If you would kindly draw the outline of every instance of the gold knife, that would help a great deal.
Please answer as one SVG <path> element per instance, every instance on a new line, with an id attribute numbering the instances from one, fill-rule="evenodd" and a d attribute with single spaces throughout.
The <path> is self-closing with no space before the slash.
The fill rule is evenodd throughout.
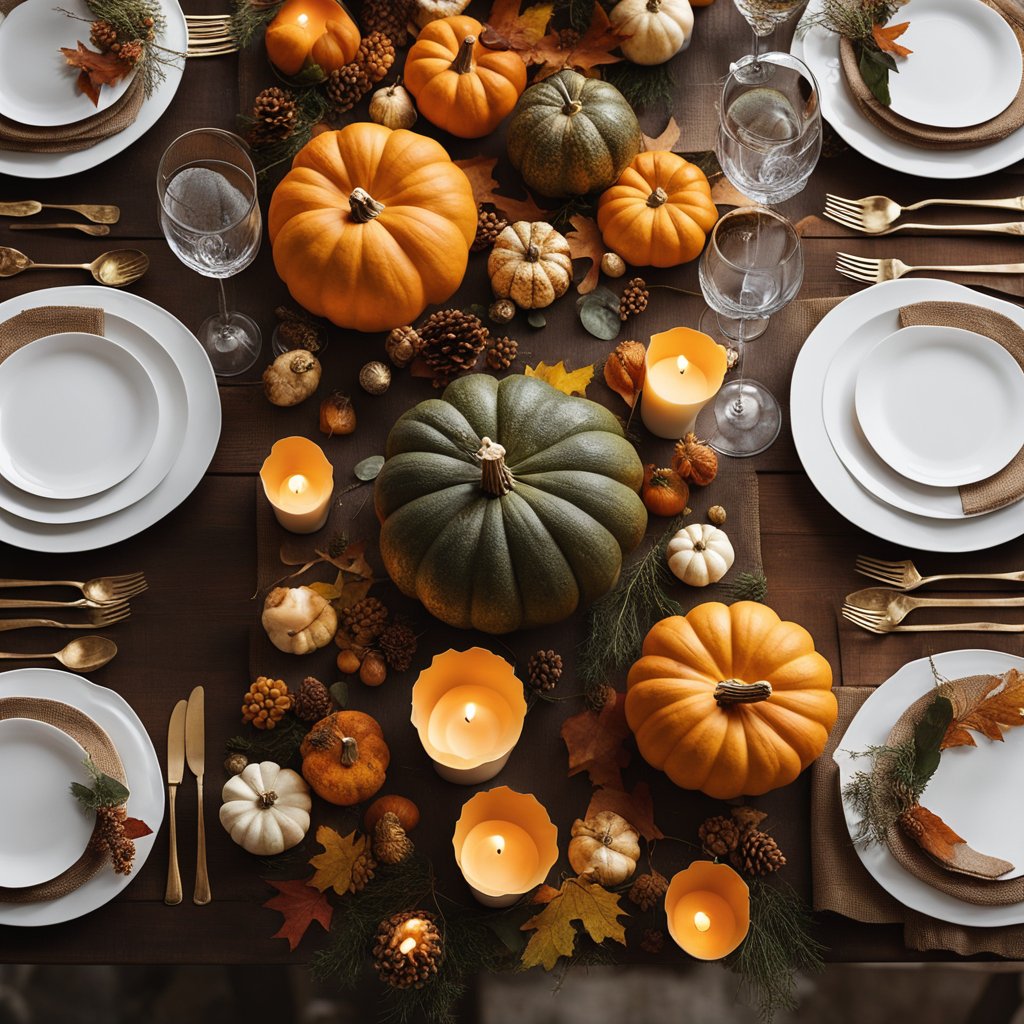
<path id="1" fill-rule="evenodd" d="M 187 700 L 180 700 L 176 705 L 171 716 L 168 731 L 167 756 L 167 777 L 170 843 L 170 854 L 164 902 L 168 905 L 176 905 L 182 901 L 182 889 L 177 855 L 176 818 L 175 801 L 178 787 L 182 781 L 184 769 L 186 737 L 186 716 Z"/>
<path id="2" fill-rule="evenodd" d="M 197 781 L 198 809 L 198 834 L 196 879 L 193 897 L 193 902 L 198 905 L 208 904 L 212 898 L 209 883 L 207 867 L 203 799 L 203 784 L 205 757 L 204 688 L 198 685 L 192 691 L 187 703 L 185 734 L 185 746 L 187 762 Z"/>

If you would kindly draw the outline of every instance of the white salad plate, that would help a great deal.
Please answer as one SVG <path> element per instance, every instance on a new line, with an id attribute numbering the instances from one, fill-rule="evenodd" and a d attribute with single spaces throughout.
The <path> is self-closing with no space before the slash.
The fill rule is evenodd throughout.
<path id="1" fill-rule="evenodd" d="M 153 829 L 153 834 L 135 840 L 136 854 L 131 875 L 123 876 L 106 867 L 66 896 L 45 902 L 7 903 L 0 901 L 0 925 L 41 926 L 72 920 L 99 908 L 115 897 L 138 875 L 152 850 L 164 814 L 164 792 L 161 767 L 149 735 L 133 709 L 118 693 L 66 671 L 44 668 L 25 668 L 0 673 L 0 697 L 27 696 L 64 702 L 84 713 L 108 734 L 123 765 L 130 794 L 127 808 L 130 815 L 143 821 Z"/>
<path id="2" fill-rule="evenodd" d="M 892 112 L 923 125 L 945 128 L 964 128 L 983 123 L 1000 114 L 1011 104 L 1020 88 L 1022 73 L 1022 53 L 1012 27 L 998 12 L 980 0 L 929 0 L 918 8 L 898 12 L 893 21 L 909 21 L 909 26 L 897 41 L 914 52 L 907 58 L 895 57 L 899 73 L 888 76 Z"/>
<path id="3" fill-rule="evenodd" d="M 85 768 L 86 752 L 70 735 L 47 723 L 23 718 L 0 719 L 0 775 L 10 781 L 4 796 L 4 827 L 0 831 L 0 886 L 15 888 L 37 885 L 50 880 L 70 868 L 84 853 L 94 827 L 95 813 L 84 809 L 71 792 L 70 785 L 73 781 L 88 784 L 89 776 Z"/>
<path id="4" fill-rule="evenodd" d="M 1019 503 L 982 515 L 956 519 L 908 514 L 869 492 L 844 465 L 826 431 L 822 388 L 831 363 L 847 344 L 873 344 L 899 329 L 899 307 L 921 301 L 948 301 L 974 304 L 1000 312 L 1024 328 L 1024 308 L 942 280 L 906 278 L 868 287 L 844 300 L 827 314 L 807 338 L 796 361 L 792 378 L 790 418 L 795 446 L 808 477 L 829 504 L 853 524 L 893 544 L 920 550 L 951 552 L 984 550 L 1024 534 L 1024 513 Z"/>
<path id="5" fill-rule="evenodd" d="M 180 439 L 179 454 L 167 475 L 146 495 L 133 504 L 111 514 L 81 522 L 58 524 L 37 522 L 0 509 L 0 541 L 29 550 L 57 553 L 91 550 L 119 542 L 144 531 L 177 507 L 199 485 L 219 442 L 221 422 L 220 396 L 209 359 L 196 338 L 180 321 L 159 306 L 129 292 L 93 285 L 83 285 L 44 289 L 20 295 L 0 303 L 0 322 L 30 308 L 51 305 L 65 305 L 103 308 L 105 312 L 133 322 L 162 345 L 180 372 L 190 403 L 184 436 Z"/>
<path id="6" fill-rule="evenodd" d="M 70 0 L 59 5 L 52 0 L 23 0 L 0 23 L 0 115 L 28 126 L 51 127 L 76 123 L 106 109 L 123 96 L 134 75 L 134 70 L 114 85 L 101 87 L 97 106 L 77 87 L 79 69 L 69 66 L 60 52 L 61 47 L 76 50 L 79 39 L 92 49 L 89 40 L 90 23 L 94 18 L 84 0 Z"/>
<path id="7" fill-rule="evenodd" d="M 8 482 L 32 494 L 58 499 L 75 499 L 99 493 L 122 481 L 139 466 L 152 447 L 159 421 L 159 406 L 153 382 L 139 360 L 127 349 L 97 335 L 71 332 L 43 337 L 15 351 L 0 366 L 0 473 Z"/>
<path id="8" fill-rule="evenodd" d="M 1024 131 L 1019 130 L 998 141 L 976 148 L 953 150 L 924 148 L 890 136 L 867 119 L 861 112 L 846 83 L 840 66 L 839 37 L 819 27 L 813 27 L 804 32 L 801 25 L 794 36 L 791 52 L 807 64 L 819 84 L 822 115 L 850 147 L 875 162 L 899 172 L 934 179 L 959 179 L 984 175 L 1004 168 L 1024 158 Z M 823 0 L 810 0 L 804 18 L 820 13 Z M 942 54 L 948 58 L 953 47 L 947 42 Z M 907 8 L 906 17 L 913 23 L 915 12 Z M 979 0 L 957 0 L 966 7 Z M 971 90 L 970 96 L 977 99 L 977 90 Z M 890 81 L 900 76 L 890 74 Z"/>
<path id="9" fill-rule="evenodd" d="M 159 425 L 152 447 L 140 466 L 124 480 L 102 493 L 76 500 L 55 500 L 30 494 L 10 484 L 0 476 L 0 508 L 19 516 L 41 523 L 79 523 L 102 517 L 127 507 L 149 494 L 165 477 L 178 457 L 188 422 L 188 397 L 181 374 L 167 350 L 134 322 L 107 312 L 105 316 L 105 334 L 108 340 L 131 351 L 150 375 L 157 393 L 160 409 Z"/>
<path id="10" fill-rule="evenodd" d="M 855 382 L 855 405 L 858 422 L 872 448 L 898 473 L 919 483 L 935 487 L 954 487 L 985 480 L 1006 466 L 1024 446 L 1024 370 L 1004 346 L 983 335 L 953 327 L 924 325 L 902 328 L 882 340 L 863 359 Z"/>
<path id="11" fill-rule="evenodd" d="M 979 851 L 1008 860 L 1016 866 L 1002 878 L 1008 879 L 1024 875 L 1024 814 L 999 814 L 999 809 L 1019 805 L 1019 767 L 1024 755 L 1024 729 L 1009 729 L 1001 743 L 979 738 L 977 746 L 952 748 L 943 752 L 939 767 L 925 790 L 922 803 Z M 1002 906 L 970 904 L 934 888 L 902 867 L 884 845 L 856 843 L 854 847 L 862 863 L 878 884 L 905 907 L 957 925 L 989 927 L 1024 924 L 1024 903 Z M 927 657 L 906 664 L 874 691 L 855 715 L 833 756 L 838 766 L 843 790 L 857 772 L 867 769 L 871 763 L 865 758 L 852 756 L 884 743 L 897 720 L 912 703 L 933 689 L 935 682 Z M 1013 668 L 1024 671 L 1024 658 L 988 650 L 959 650 L 934 655 L 934 663 L 943 677 L 950 679 L 983 674 L 1000 675 Z M 859 833 L 860 817 L 844 796 L 843 808 L 851 839 Z"/>
<path id="12" fill-rule="evenodd" d="M 155 85 L 152 95 L 145 99 L 135 121 L 124 129 L 86 149 L 69 152 L 24 152 L 0 149 L 0 173 L 30 179 L 51 179 L 79 173 L 97 166 L 128 148 L 154 126 L 170 105 L 180 84 L 184 71 L 185 57 L 174 60 L 170 54 L 187 52 L 188 33 L 184 15 L 176 0 L 158 0 L 167 23 L 156 39 L 157 44 L 165 48 L 168 63 L 161 65 L 165 77 Z M 57 51 L 66 37 L 74 43 L 74 31 L 51 40 L 57 57 L 63 59 Z M 6 21 L 0 14 L 0 33 Z M 49 7 L 61 6 L 53 0 L 49 0 Z M 88 33 L 88 25 L 77 29 Z M 45 5 L 48 0 L 35 0 Z"/>

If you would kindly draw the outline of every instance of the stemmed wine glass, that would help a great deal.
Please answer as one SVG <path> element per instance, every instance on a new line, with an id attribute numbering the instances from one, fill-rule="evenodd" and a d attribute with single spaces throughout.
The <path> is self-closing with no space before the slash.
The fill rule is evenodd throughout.
<path id="1" fill-rule="evenodd" d="M 714 227 L 699 264 L 699 282 L 706 302 L 717 314 L 719 330 L 742 350 L 742 343 L 765 332 L 769 317 L 795 298 L 802 284 L 804 266 L 800 240 L 791 222 L 767 207 L 741 207 L 724 215 Z M 718 428 L 710 443 L 719 453 L 739 457 L 755 455 L 772 445 L 781 428 L 781 411 L 775 398 L 761 383 L 740 378 L 720 388 L 713 409 Z"/>
<path id="2" fill-rule="evenodd" d="M 197 334 L 218 376 L 232 376 L 243 372 L 255 363 L 263 343 L 258 325 L 244 313 L 228 310 L 223 279 L 236 275 L 254 260 L 260 245 L 262 229 L 255 172 L 245 141 L 228 131 L 204 128 L 187 132 L 171 143 L 161 158 L 157 176 L 161 228 L 172 250 L 185 265 L 205 276 L 219 280 L 219 312 L 206 319 Z"/>
<path id="3" fill-rule="evenodd" d="M 771 35 L 778 27 L 794 16 L 808 0 L 734 0 L 735 5 L 753 31 L 752 64 L 748 65 L 746 73 L 753 76 L 757 76 L 759 69 L 759 56 L 761 39 Z"/>

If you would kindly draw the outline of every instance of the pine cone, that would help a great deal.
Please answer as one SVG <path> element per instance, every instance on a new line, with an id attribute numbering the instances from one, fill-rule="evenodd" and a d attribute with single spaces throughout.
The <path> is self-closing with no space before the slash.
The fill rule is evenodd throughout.
<path id="1" fill-rule="evenodd" d="M 665 942 L 665 937 L 664 932 L 656 929 L 645 929 L 641 938 L 640 944 L 640 948 L 646 952 L 652 954 L 660 954 L 664 948 Z"/>
<path id="2" fill-rule="evenodd" d="M 433 914 L 418 910 L 395 913 L 382 921 L 377 930 L 373 948 L 373 963 L 380 980 L 396 988 L 421 988 L 435 976 L 443 956 L 442 939 Z M 413 948 L 403 951 L 402 947 L 411 937 L 416 940 Z"/>
<path id="3" fill-rule="evenodd" d="M 663 898 L 668 886 L 668 881 L 665 876 L 653 869 L 652 872 L 638 876 L 628 891 L 628 898 L 644 911 L 648 910 L 659 903 Z"/>
<path id="4" fill-rule="evenodd" d="M 389 667 L 396 671 L 401 672 L 408 670 L 417 649 L 417 637 L 411 628 L 403 623 L 396 622 L 386 627 L 379 636 L 379 645 Z"/>
<path id="5" fill-rule="evenodd" d="M 405 367 L 418 355 L 423 346 L 423 340 L 414 327 L 407 325 L 392 329 L 385 341 L 385 351 L 390 361 L 397 367 Z"/>
<path id="6" fill-rule="evenodd" d="M 116 806 L 105 806 L 96 808 L 96 823 L 88 845 L 89 851 L 109 854 L 115 872 L 124 875 L 131 874 L 135 852 L 134 842 L 125 834 L 124 823 L 126 816 L 126 808 L 124 804 Z"/>
<path id="7" fill-rule="evenodd" d="M 643 278 L 634 276 L 627 284 L 620 299 L 619 313 L 621 321 L 625 322 L 631 316 L 640 314 L 648 307 L 649 293 Z"/>
<path id="8" fill-rule="evenodd" d="M 396 55 L 395 46 L 387 35 L 380 31 L 374 31 L 362 39 L 356 53 L 353 63 L 360 66 L 363 70 L 371 85 L 381 81 L 387 74 L 394 63 Z"/>
<path id="9" fill-rule="evenodd" d="M 443 387 L 453 379 L 472 370 L 475 366 L 490 337 L 488 330 L 476 316 L 453 308 L 439 310 L 432 314 L 418 331 L 425 344 L 421 354 L 428 367 L 434 372 L 434 387 Z"/>
<path id="10" fill-rule="evenodd" d="M 114 43 L 111 50 L 117 53 L 118 59 L 134 67 L 142 60 L 145 45 L 143 41 L 136 39 L 120 44 Z"/>
<path id="11" fill-rule="evenodd" d="M 585 702 L 588 708 L 599 713 L 606 705 L 615 701 L 616 697 L 616 691 L 612 686 L 606 684 L 593 687 L 588 687 L 585 693 Z"/>
<path id="12" fill-rule="evenodd" d="M 562 675 L 563 667 L 562 657 L 553 650 L 539 650 L 530 657 L 527 669 L 527 681 L 530 688 L 536 691 L 549 691 L 554 689 Z"/>
<path id="13" fill-rule="evenodd" d="M 413 8 L 413 0 L 366 0 L 362 7 L 361 16 L 361 26 L 366 33 L 380 32 L 387 36 L 396 46 L 403 46 L 407 40 L 407 27 Z"/>
<path id="14" fill-rule="evenodd" d="M 293 701 L 293 708 L 297 717 L 305 723 L 314 723 L 328 716 L 331 712 L 333 705 L 328 688 L 316 678 L 309 676 L 302 681 Z"/>
<path id="15" fill-rule="evenodd" d="M 732 853 L 730 859 L 736 868 L 750 875 L 757 876 L 765 876 L 778 870 L 786 864 L 786 859 L 774 839 L 768 834 L 756 829 L 750 829 L 743 833 L 736 848 Z"/>
<path id="16" fill-rule="evenodd" d="M 372 87 L 365 69 L 359 64 L 353 62 L 331 72 L 324 85 L 324 93 L 335 115 L 347 112 L 353 108 Z"/>
<path id="17" fill-rule="evenodd" d="M 269 87 L 260 92 L 254 100 L 252 111 L 253 123 L 249 129 L 248 136 L 250 143 L 254 146 L 268 145 L 289 138 L 294 132 L 298 117 L 295 95 L 289 90 L 276 87 Z M 300 326 L 299 320 L 289 320 L 289 324 Z"/>
<path id="18" fill-rule="evenodd" d="M 116 28 L 107 20 L 95 20 L 90 27 L 90 40 L 93 46 L 102 52 L 108 51 L 118 40 Z"/>
<path id="19" fill-rule="evenodd" d="M 354 893 L 362 891 L 374 876 L 377 863 L 367 847 L 357 858 L 353 863 L 351 880 L 348 891 Z"/>
<path id="20" fill-rule="evenodd" d="M 373 837 L 373 855 L 381 863 L 392 865 L 400 863 L 413 854 L 414 846 L 403 828 L 397 815 L 392 812 L 385 812 L 375 825 Z"/>
<path id="21" fill-rule="evenodd" d="M 389 613 L 385 605 L 376 597 L 366 597 L 345 609 L 341 613 L 341 625 L 351 642 L 359 646 L 364 646 L 370 643 L 380 635 L 385 627 Z"/>
<path id="22" fill-rule="evenodd" d="M 494 340 L 486 353 L 486 363 L 492 370 L 508 370 L 517 357 L 518 345 L 514 339 L 505 336 Z"/>
<path id="23" fill-rule="evenodd" d="M 483 204 L 478 204 L 478 218 L 476 234 L 470 251 L 479 252 L 491 247 L 500 233 L 508 224 L 508 220 L 495 210 L 485 209 Z"/>
<path id="24" fill-rule="evenodd" d="M 708 853 L 717 857 L 721 857 L 731 853 L 736 849 L 740 839 L 741 832 L 740 827 L 732 817 L 722 816 L 715 816 L 709 818 L 701 824 L 697 833 L 702 846 Z"/>
<path id="25" fill-rule="evenodd" d="M 287 685 L 281 680 L 273 680 L 260 675 L 251 685 L 245 696 L 242 707 L 243 721 L 251 724 L 258 729 L 273 730 L 292 704 L 292 699 L 289 695 Z"/>

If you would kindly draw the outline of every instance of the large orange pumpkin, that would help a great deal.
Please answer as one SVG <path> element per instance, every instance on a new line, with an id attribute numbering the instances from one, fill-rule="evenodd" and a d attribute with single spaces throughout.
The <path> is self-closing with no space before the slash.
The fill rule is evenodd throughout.
<path id="1" fill-rule="evenodd" d="M 412 322 L 428 304 L 444 302 L 457 289 L 463 279 L 477 223 L 477 208 L 469 182 L 438 142 L 412 132 L 369 123 L 357 123 L 315 137 L 296 155 L 291 169 L 275 190 L 269 207 L 268 226 L 275 266 L 296 302 L 314 314 L 327 317 L 339 326 L 365 331 L 381 331 Z"/>
<path id="2" fill-rule="evenodd" d="M 792 782 L 820 754 L 837 716 L 837 702 L 831 691 L 832 671 L 826 659 L 815 651 L 812 636 L 801 626 L 781 619 L 773 610 L 757 602 L 745 601 L 728 606 L 714 602 L 701 604 L 684 616 L 667 617 L 652 628 L 643 643 L 643 655 L 631 668 L 627 680 L 626 716 L 645 761 L 666 773 L 679 787 L 697 790 L 720 799 L 759 795 Z"/>
<path id="3" fill-rule="evenodd" d="M 408 54 L 404 74 L 406 87 L 416 98 L 420 113 L 435 125 L 461 138 L 477 138 L 491 133 L 512 110 L 526 86 L 526 66 L 515 50 L 493 50 L 483 46 L 479 40 L 483 27 L 476 19 L 466 16 L 454 16 L 430 22 L 421 32 Z"/>
<path id="4" fill-rule="evenodd" d="M 597 218 L 605 245 L 617 253 L 628 263 L 637 266 L 671 267 L 693 260 L 701 254 L 708 233 L 717 221 L 718 214 L 707 177 L 699 168 L 676 154 L 666 151 L 647 151 L 637 155 L 612 186 L 605 190 L 599 198 Z"/>

